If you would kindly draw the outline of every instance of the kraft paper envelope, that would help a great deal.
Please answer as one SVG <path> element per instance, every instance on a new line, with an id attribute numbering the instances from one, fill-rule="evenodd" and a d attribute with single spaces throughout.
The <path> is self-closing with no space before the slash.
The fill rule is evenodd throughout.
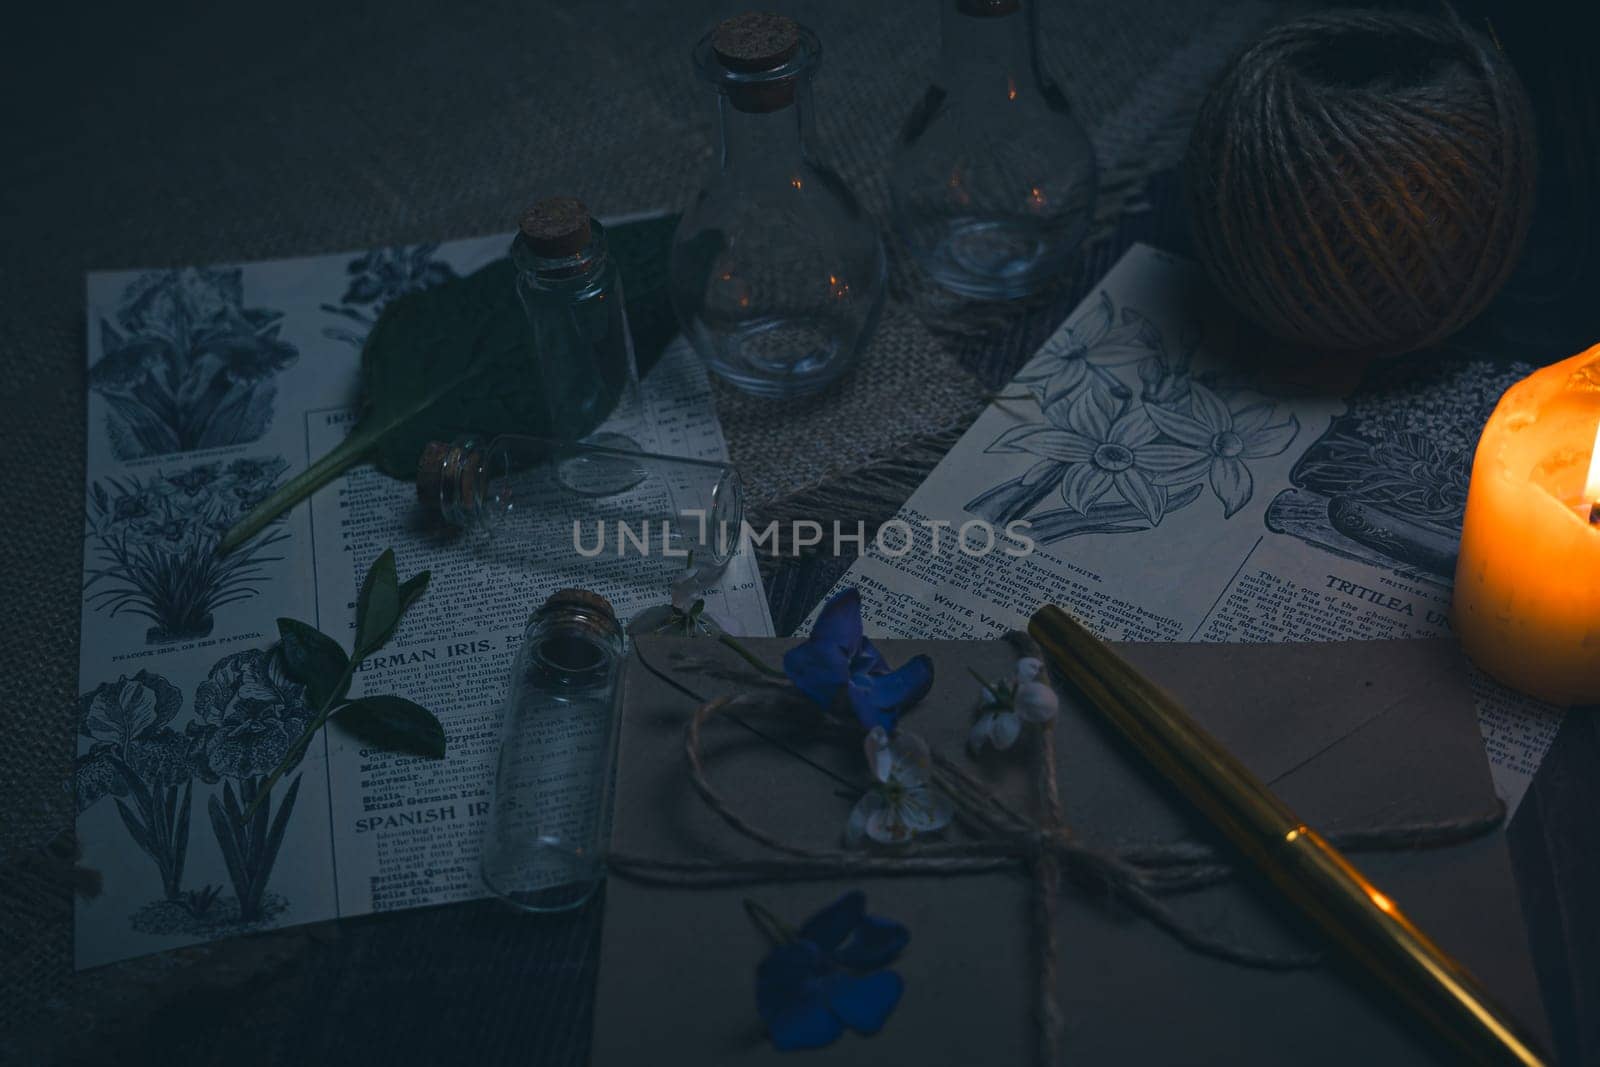
<path id="1" fill-rule="evenodd" d="M 650 1063 L 1025 1064 L 1036 1062 L 1032 1007 L 1037 986 L 1030 881 L 1020 873 L 787 881 L 722 888 L 662 887 L 612 875 L 607 884 L 593 1051 L 597 1067 Z M 1463 666 L 1447 641 L 1275 645 L 1126 645 L 1126 658 L 1169 690 L 1312 825 L 1328 833 L 1492 815 L 1497 808 Z M 1340 962 L 1288 973 L 1256 970 L 1197 954 L 1125 907 L 1066 889 L 1057 920 L 1064 1061 L 1079 1064 L 1309 1064 L 1450 1062 L 1421 1026 Z M 911 942 L 894 967 L 905 979 L 905 995 L 882 1031 L 868 1038 L 851 1032 L 823 1051 L 778 1054 L 767 1042 L 755 1008 L 754 971 L 769 946 L 740 905 L 748 895 L 794 926 L 851 887 L 865 891 L 869 911 L 905 923 Z M 1502 830 L 1454 845 L 1410 852 L 1352 852 L 1352 857 L 1419 925 L 1468 966 L 1540 1042 L 1549 1042 Z M 689 781 L 683 751 L 684 723 L 696 703 L 633 660 L 626 672 L 613 845 L 621 853 L 673 859 L 771 856 L 708 809 Z M 1103 846 L 1189 841 L 1227 846 L 1092 713 L 1064 699 L 1056 730 L 1059 773 L 1067 817 L 1083 838 Z M 852 800 L 826 775 L 731 723 L 715 720 L 706 728 L 703 749 L 710 780 L 744 817 L 802 846 L 838 847 Z M 1007 675 L 1016 654 L 1003 642 L 885 641 L 879 645 L 893 665 L 923 651 L 936 663 L 933 691 L 901 720 L 939 752 L 960 757 L 979 694 L 969 666 L 987 679 Z M 1268 888 L 1247 872 L 1203 891 L 1165 899 L 1192 928 L 1267 951 L 1304 952 L 1319 943 Z M 731 652 L 707 640 L 641 639 L 636 654 L 704 697 L 762 690 Z M 818 743 L 799 716 L 751 712 L 747 718 L 848 779 L 866 783 L 864 759 L 856 746 Z M 965 764 L 1022 810 L 1032 811 L 1026 757 L 994 755 Z M 790 641 L 758 639 L 747 646 L 773 664 Z"/>

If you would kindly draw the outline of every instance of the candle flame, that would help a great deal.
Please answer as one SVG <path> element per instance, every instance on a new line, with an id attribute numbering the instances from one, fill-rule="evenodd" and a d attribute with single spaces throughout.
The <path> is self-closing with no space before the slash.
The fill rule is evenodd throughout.
<path id="1" fill-rule="evenodd" d="M 1015 80 L 1009 77 L 1007 78 L 1008 96 L 1008 100 L 1015 100 L 1018 96 Z"/>
<path id="2" fill-rule="evenodd" d="M 1600 425 L 1597 424 L 1595 442 L 1592 450 L 1590 464 L 1586 481 L 1584 499 L 1591 504 L 1600 504 Z"/>

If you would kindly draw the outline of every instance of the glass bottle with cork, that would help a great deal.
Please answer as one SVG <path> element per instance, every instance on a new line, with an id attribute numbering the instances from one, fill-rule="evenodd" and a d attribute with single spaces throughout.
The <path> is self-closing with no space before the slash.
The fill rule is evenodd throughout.
<path id="1" fill-rule="evenodd" d="M 716 171 L 683 216 L 674 236 L 670 266 L 670 290 L 674 308 L 691 344 L 714 372 L 746 392 L 767 397 L 791 397 L 816 392 L 839 378 L 856 361 L 873 329 L 885 292 L 885 258 L 878 232 L 839 177 L 815 157 L 811 119 L 811 83 L 822 53 L 815 35 L 787 17 L 748 13 L 722 22 L 693 49 L 696 68 L 717 93 L 721 148 Z"/>
<path id="2" fill-rule="evenodd" d="M 577 584 L 654 604 L 676 590 L 697 591 L 714 583 L 740 548 L 743 534 L 742 487 L 737 470 L 728 463 L 614 449 L 591 442 L 570 442 L 525 435 L 504 435 L 486 439 L 468 435 L 451 442 L 430 442 L 420 456 L 415 485 L 422 511 L 433 520 L 466 530 L 487 561 L 544 582 L 544 586 Z"/>
<path id="3" fill-rule="evenodd" d="M 532 617 L 514 663 L 504 707 L 493 794 L 481 853 L 481 874 L 486 888 L 515 906 L 535 913 L 577 909 L 591 898 L 603 879 L 618 712 L 617 691 L 626 640 L 607 599 L 578 588 L 555 591 Z"/>
<path id="4" fill-rule="evenodd" d="M 541 372 L 550 421 L 550 436 L 566 439 L 582 438 L 609 417 L 623 425 L 642 418 L 637 368 L 623 297 L 622 279 L 607 248 L 604 228 L 576 198 L 558 196 L 539 200 L 522 215 L 509 255 L 517 271 L 516 289 L 532 334 L 534 359 Z M 638 449 L 632 435 L 609 431 L 590 439 L 613 448 Z"/>

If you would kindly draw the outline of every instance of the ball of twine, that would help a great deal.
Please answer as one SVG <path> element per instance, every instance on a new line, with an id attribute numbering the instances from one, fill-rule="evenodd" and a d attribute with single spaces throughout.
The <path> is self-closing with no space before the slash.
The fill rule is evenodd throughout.
<path id="1" fill-rule="evenodd" d="M 1442 341 L 1484 308 L 1511 271 L 1529 226 L 1536 168 L 1533 117 L 1527 95 L 1511 66 L 1493 45 L 1455 19 L 1369 11 L 1337 11 L 1298 19 L 1272 30 L 1233 63 L 1202 104 L 1186 157 L 1186 181 L 1199 253 L 1216 286 L 1241 311 L 1281 339 L 1322 350 L 1392 355 Z"/>

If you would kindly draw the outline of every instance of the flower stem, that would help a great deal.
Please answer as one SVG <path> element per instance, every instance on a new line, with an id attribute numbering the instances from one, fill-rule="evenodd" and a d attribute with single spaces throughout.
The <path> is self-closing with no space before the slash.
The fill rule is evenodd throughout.
<path id="1" fill-rule="evenodd" d="M 293 505 L 322 487 L 356 463 L 366 458 L 377 444 L 381 433 L 366 433 L 359 426 L 344 442 L 278 488 L 224 533 L 215 550 L 218 555 L 227 555 L 244 543 Z"/>
<path id="2" fill-rule="evenodd" d="M 978 683 L 981 690 L 989 694 L 991 698 L 981 703 L 979 710 L 1011 710 L 1014 706 L 1014 694 L 1012 686 L 1004 680 L 989 681 L 985 679 L 974 669 L 969 666 L 967 670 Z"/>
<path id="3" fill-rule="evenodd" d="M 743 905 L 752 922 L 763 932 L 774 945 L 782 945 L 791 943 L 798 939 L 796 931 L 766 908 L 750 898 L 743 898 Z"/>
<path id="4" fill-rule="evenodd" d="M 755 655 L 746 649 L 731 635 L 723 634 L 717 638 L 721 643 L 735 652 L 751 666 L 765 676 L 777 678 L 787 678 L 786 673 L 780 669 L 774 668 L 758 659 Z"/>
<path id="5" fill-rule="evenodd" d="M 780 739 L 758 728 L 741 716 L 731 711 L 724 711 L 722 717 L 730 721 L 781 751 L 821 773 L 847 789 L 860 793 L 859 787 L 833 771 L 808 757 Z M 635 655 L 642 666 L 651 674 L 697 703 L 706 703 L 705 698 L 658 668 L 635 646 Z M 741 652 L 745 651 L 735 645 L 730 646 Z"/>
<path id="6" fill-rule="evenodd" d="M 345 694 L 360 658 L 351 656 L 337 684 L 330 691 L 330 695 L 313 719 L 295 741 L 287 748 L 283 759 L 264 780 L 262 785 L 243 813 L 247 823 L 271 789 L 304 754 L 303 749 L 308 746 L 315 733 L 324 726 L 338 706 L 345 701 Z"/>
<path id="7" fill-rule="evenodd" d="M 759 729 L 740 716 L 731 712 L 724 711 L 722 716 L 788 755 L 827 776 L 845 788 L 855 790 L 857 797 L 861 792 L 859 788 L 838 774 L 808 757 L 783 741 Z"/>

